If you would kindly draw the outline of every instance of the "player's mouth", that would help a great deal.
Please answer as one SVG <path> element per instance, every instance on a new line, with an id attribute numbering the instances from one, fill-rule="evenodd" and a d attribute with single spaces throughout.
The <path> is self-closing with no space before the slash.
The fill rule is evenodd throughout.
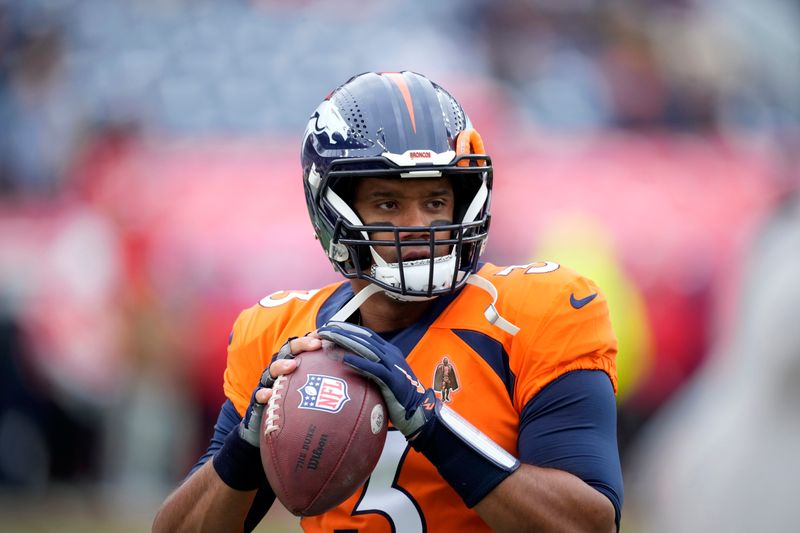
<path id="1" fill-rule="evenodd" d="M 430 257 L 430 250 L 425 250 L 423 251 L 410 251 L 402 255 L 402 261 L 405 262 L 415 261 L 429 259 Z"/>

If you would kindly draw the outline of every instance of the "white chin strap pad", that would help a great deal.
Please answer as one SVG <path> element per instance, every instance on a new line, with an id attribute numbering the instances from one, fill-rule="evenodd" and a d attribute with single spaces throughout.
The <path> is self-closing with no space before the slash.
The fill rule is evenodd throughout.
<path id="1" fill-rule="evenodd" d="M 521 328 L 510 322 L 500 315 L 495 306 L 498 298 L 498 293 L 496 287 L 488 280 L 476 274 L 474 274 L 467 279 L 466 283 L 477 287 L 488 293 L 492 298 L 492 303 L 484 310 L 484 315 L 488 322 L 498 327 L 513 336 L 519 332 Z"/>
<path id="2" fill-rule="evenodd" d="M 456 267 L 456 255 L 452 253 L 445 256 L 433 258 L 433 276 L 430 288 L 429 283 L 431 268 L 431 259 L 425 259 L 403 262 L 402 267 L 405 289 L 409 291 L 422 291 L 445 289 L 451 288 Z M 387 263 L 381 260 L 380 264 L 372 264 L 371 274 L 376 280 L 401 290 L 400 263 Z M 460 279 L 464 274 L 460 272 L 456 280 Z M 399 296 L 393 292 L 390 296 L 394 297 Z M 407 298 L 401 295 L 401 299 Z"/>

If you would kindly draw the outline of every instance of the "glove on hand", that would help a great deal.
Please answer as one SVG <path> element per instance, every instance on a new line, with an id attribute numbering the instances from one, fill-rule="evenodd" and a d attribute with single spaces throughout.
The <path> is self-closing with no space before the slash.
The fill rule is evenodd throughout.
<path id="1" fill-rule="evenodd" d="M 419 382 L 399 349 L 368 328 L 344 322 L 329 322 L 316 332 L 321 338 L 329 340 L 355 354 L 345 354 L 344 363 L 377 383 L 386 402 L 390 418 L 394 426 L 408 438 L 413 437 L 435 415 L 436 397 L 431 389 L 425 389 Z"/>
<path id="2" fill-rule="evenodd" d="M 345 363 L 377 383 L 385 399 L 391 421 L 406 437 L 413 448 L 424 455 L 437 469 L 440 474 L 461 497 L 468 507 L 472 507 L 519 467 L 520 462 L 468 422 L 440 402 L 432 390 L 421 386 L 400 350 L 367 328 L 343 322 L 330 322 L 318 330 L 319 337 L 333 342 L 353 353 L 344 355 Z"/>
<path id="3" fill-rule="evenodd" d="M 238 433 L 240 437 L 251 445 L 258 448 L 260 440 L 259 436 L 263 412 L 265 405 L 257 402 L 255 397 L 258 390 L 262 388 L 272 388 L 276 379 L 270 376 L 270 367 L 273 362 L 279 359 L 291 359 L 295 357 L 291 352 L 290 343 L 295 337 L 288 339 L 288 340 L 272 358 L 269 364 L 262 374 L 258 385 L 253 391 L 250 402 L 243 419 L 238 428 Z"/>
<path id="4" fill-rule="evenodd" d="M 275 360 L 293 358 L 290 347 L 290 338 L 272 358 L 269 365 L 262 374 L 258 385 L 252 393 L 250 402 L 243 419 L 235 430 L 231 431 L 226 437 L 222 446 L 213 457 L 213 466 L 219 476 L 227 485 L 236 490 L 245 491 L 255 490 L 266 483 L 266 477 L 262 468 L 259 447 L 260 440 L 259 436 L 264 405 L 256 401 L 256 392 L 261 388 L 271 388 L 276 380 L 271 377 L 269 367 Z"/>

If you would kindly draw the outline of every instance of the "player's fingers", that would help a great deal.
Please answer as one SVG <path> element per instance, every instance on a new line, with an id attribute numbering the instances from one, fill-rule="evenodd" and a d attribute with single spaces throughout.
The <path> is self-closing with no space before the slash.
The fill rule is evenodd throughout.
<path id="1" fill-rule="evenodd" d="M 380 361 L 380 357 L 373 351 L 367 340 L 355 334 L 344 335 L 332 329 L 321 329 L 320 334 L 322 338 L 329 340 L 350 351 L 372 361 Z"/>
<path id="2" fill-rule="evenodd" d="M 272 389 L 266 388 L 261 388 L 256 391 L 255 395 L 255 399 L 258 403 L 262 404 L 266 404 L 269 400 L 272 394 Z"/>
<path id="3" fill-rule="evenodd" d="M 290 349 L 292 354 L 296 355 L 303 352 L 319 350 L 322 346 L 322 342 L 320 338 L 315 335 L 314 336 L 308 335 L 308 336 L 297 338 L 290 341 Z"/>
<path id="4" fill-rule="evenodd" d="M 379 363 L 373 362 L 358 355 L 350 354 L 345 354 L 343 357 L 343 363 L 363 375 L 371 379 L 385 381 L 390 378 L 390 371 L 385 367 Z"/>
<path id="5" fill-rule="evenodd" d="M 279 359 L 273 362 L 272 362 L 269 368 L 271 378 L 277 378 L 278 376 L 287 374 L 295 370 L 297 367 L 298 362 L 294 359 Z"/>

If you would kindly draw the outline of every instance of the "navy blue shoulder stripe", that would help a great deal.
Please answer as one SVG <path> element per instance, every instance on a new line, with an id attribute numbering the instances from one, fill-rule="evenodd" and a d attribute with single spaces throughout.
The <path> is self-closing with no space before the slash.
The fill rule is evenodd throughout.
<path id="1" fill-rule="evenodd" d="M 495 339 L 483 333 L 471 330 L 454 329 L 452 331 L 483 359 L 485 360 L 505 385 L 510 400 L 513 402 L 513 396 L 516 377 L 510 368 L 508 355 L 501 343 Z"/>
<path id="2" fill-rule="evenodd" d="M 437 297 L 431 306 L 416 323 L 398 332 L 392 332 L 390 342 L 396 346 L 407 356 L 425 334 L 430 326 L 438 317 L 453 301 L 463 289 L 453 294 L 447 294 Z M 322 305 L 316 317 L 317 328 L 322 326 L 354 296 L 350 283 L 345 283 L 334 291 Z"/>
<path id="3" fill-rule="evenodd" d="M 322 305 L 318 312 L 316 319 L 316 327 L 318 328 L 322 326 L 340 309 L 353 297 L 353 292 L 350 283 L 345 282 L 334 291 Z"/>

